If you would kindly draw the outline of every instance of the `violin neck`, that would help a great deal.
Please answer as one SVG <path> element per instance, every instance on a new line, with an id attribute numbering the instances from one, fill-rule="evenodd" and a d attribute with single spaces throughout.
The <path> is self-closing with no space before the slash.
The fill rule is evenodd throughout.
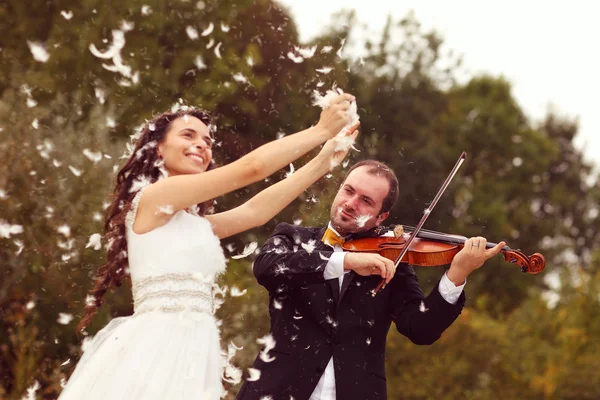
<path id="1" fill-rule="evenodd" d="M 456 241 L 452 242 L 453 243 L 459 243 L 464 245 L 464 244 L 468 238 L 456 238 Z M 496 246 L 497 244 L 498 243 L 488 242 L 486 244 L 486 249 L 490 249 Z M 509 251 L 511 250 L 508 246 L 504 246 L 503 250 Z"/>
<path id="2" fill-rule="evenodd" d="M 438 241 L 451 244 L 459 244 L 464 245 L 464 244 L 468 238 L 458 235 L 452 235 L 444 233 L 428 230 L 422 229 L 416 236 L 420 238 Z M 495 247 L 498 243 L 487 242 L 486 247 L 487 249 Z M 404 226 L 406 232 L 411 233 L 415 227 L 408 226 Z M 513 250 L 508 246 L 504 246 L 503 250 L 509 251 Z"/>

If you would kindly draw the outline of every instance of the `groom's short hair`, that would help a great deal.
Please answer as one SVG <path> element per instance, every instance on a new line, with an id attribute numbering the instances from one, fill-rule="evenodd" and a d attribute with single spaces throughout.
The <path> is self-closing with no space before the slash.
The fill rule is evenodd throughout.
<path id="1" fill-rule="evenodd" d="M 394 171 L 385 164 L 376 160 L 369 159 L 354 163 L 343 178 L 342 186 L 351 172 L 358 167 L 367 167 L 367 173 L 372 175 L 384 177 L 388 181 L 389 189 L 387 196 L 384 198 L 380 214 L 390 211 L 399 197 L 399 184 L 398 179 Z"/>

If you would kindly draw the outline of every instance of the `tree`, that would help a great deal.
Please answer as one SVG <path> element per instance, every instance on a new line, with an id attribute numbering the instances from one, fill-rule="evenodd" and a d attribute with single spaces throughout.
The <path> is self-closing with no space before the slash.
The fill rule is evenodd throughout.
<path id="1" fill-rule="evenodd" d="M 495 76 L 479 76 L 462 85 L 453 79 L 461 60 L 444 52 L 442 38 L 434 32 L 424 32 L 412 14 L 399 21 L 389 20 L 379 41 L 356 43 L 354 13 L 337 14 L 328 32 L 301 46 L 293 19 L 273 1 L 184 2 L 176 0 L 123 1 L 109 6 L 97 0 L 31 1 L 8 0 L 1 5 L 0 72 L 0 158 L 0 241 L 0 333 L 1 376 L 0 397 L 17 400 L 36 379 L 40 382 L 39 397 L 54 398 L 82 351 L 72 325 L 80 314 L 95 270 L 104 261 L 104 253 L 87 246 L 91 235 L 102 231 L 102 215 L 126 141 L 141 122 L 181 101 L 217 114 L 217 163 L 225 164 L 269 140 L 307 127 L 318 119 L 319 110 L 311 104 L 312 91 L 329 89 L 335 84 L 358 97 L 362 131 L 350 162 L 372 157 L 388 163 L 400 175 L 401 197 L 388 222 L 415 225 L 463 149 L 469 158 L 429 218 L 426 228 L 467 235 L 483 235 L 492 240 L 505 240 L 529 254 L 542 249 L 551 270 L 567 272 L 570 265 L 582 266 L 584 276 L 596 276 L 599 186 L 590 180 L 592 170 L 572 143 L 578 124 L 551 113 L 540 123 L 530 121 L 512 95 L 510 82 Z M 539 296 L 543 286 L 541 276 L 526 276 L 497 259 L 472 275 L 467 286 L 468 308 L 437 345 L 419 349 L 397 335 L 389 336 L 388 377 L 390 395 L 406 398 L 492 398 L 501 392 L 505 398 L 594 397 L 593 376 L 573 373 L 594 364 L 596 327 L 588 319 L 594 285 L 565 288 L 558 306 L 550 310 Z M 255 283 L 250 258 L 231 260 L 221 285 L 247 291 L 242 298 L 228 296 L 220 312 L 223 341 L 245 346 L 234 360 L 245 371 L 259 350 L 254 340 L 268 332 L 266 292 Z M 341 168 L 316 184 L 269 224 L 223 242 L 228 254 L 237 254 L 250 242 L 261 244 L 278 221 L 296 221 L 305 225 L 326 224 L 331 200 L 345 171 Z M 110 319 L 133 311 L 128 288 L 114 290 L 88 332 L 92 335 Z M 218 210 L 239 204 L 265 186 L 284 177 L 283 173 L 217 201 Z M 418 270 L 425 292 L 437 283 L 442 270 Z M 365 48 L 361 58 L 338 56 L 345 47 Z M 553 321 L 564 321 L 555 338 Z M 111 58 L 98 58 L 116 44 Z M 309 156 L 295 163 L 297 169 Z"/>

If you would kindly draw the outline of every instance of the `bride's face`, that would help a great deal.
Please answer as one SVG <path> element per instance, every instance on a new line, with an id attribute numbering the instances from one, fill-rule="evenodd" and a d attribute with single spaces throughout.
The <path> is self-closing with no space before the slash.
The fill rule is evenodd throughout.
<path id="1" fill-rule="evenodd" d="M 213 140 L 210 135 L 210 130 L 202 121 L 193 116 L 185 115 L 173 121 L 164 139 L 158 146 L 158 154 L 164 161 L 164 166 L 170 176 L 185 174 L 193 174 L 206 171 L 207 168 L 212 158 L 212 146 Z"/>

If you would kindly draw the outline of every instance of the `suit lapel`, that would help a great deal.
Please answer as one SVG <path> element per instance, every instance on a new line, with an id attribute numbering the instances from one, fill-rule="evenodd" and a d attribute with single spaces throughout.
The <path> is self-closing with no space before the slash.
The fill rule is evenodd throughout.
<path id="1" fill-rule="evenodd" d="M 345 274 L 343 279 L 341 291 L 338 302 L 338 304 L 341 302 L 343 297 L 351 283 L 356 275 L 357 274 L 353 271 L 348 272 L 350 273 Z"/>
<path id="2" fill-rule="evenodd" d="M 333 296 L 336 305 L 340 303 L 346 291 L 353 280 L 356 274 L 352 271 L 350 273 L 344 274 L 341 290 L 339 284 L 339 279 L 337 278 L 327 280 Z M 317 248 L 324 250 L 331 250 L 333 249 L 329 246 L 320 241 L 324 234 L 326 229 L 324 227 L 319 231 L 318 244 Z"/>
<path id="3" fill-rule="evenodd" d="M 334 278 L 326 281 L 331 291 L 331 296 L 333 297 L 335 304 L 337 304 L 340 296 L 340 292 L 339 279 Z M 317 243 L 316 250 L 321 250 L 330 251 L 333 249 L 329 246 L 324 244 L 321 240 L 325 232 L 326 228 L 322 228 L 318 233 L 318 237 L 316 239 Z"/>
<path id="4" fill-rule="evenodd" d="M 380 226 L 369 231 L 356 234 L 351 234 L 346 240 L 356 239 L 370 237 L 377 237 L 382 235 L 386 231 L 390 229 Z M 347 291 L 347 290 L 354 279 L 357 275 L 354 271 L 350 271 L 352 272 L 345 274 L 342 284 L 341 292 L 339 297 L 338 304 L 342 301 L 343 297 Z"/>
<path id="5" fill-rule="evenodd" d="M 338 278 L 328 279 L 327 282 L 332 292 L 332 295 L 336 304 L 338 303 L 340 298 L 340 293 L 339 280 Z"/>

